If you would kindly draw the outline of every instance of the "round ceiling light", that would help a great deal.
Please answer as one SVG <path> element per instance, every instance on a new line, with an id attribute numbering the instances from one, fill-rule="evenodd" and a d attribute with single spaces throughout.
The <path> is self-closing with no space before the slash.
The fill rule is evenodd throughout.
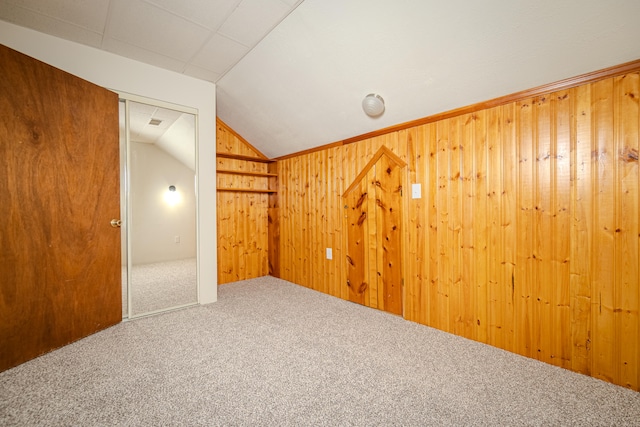
<path id="1" fill-rule="evenodd" d="M 375 117 L 379 116 L 384 112 L 385 108 L 384 102 L 383 98 L 379 95 L 371 93 L 367 95 L 364 99 L 362 103 L 362 107 L 364 111 L 367 115 L 371 117 Z"/>

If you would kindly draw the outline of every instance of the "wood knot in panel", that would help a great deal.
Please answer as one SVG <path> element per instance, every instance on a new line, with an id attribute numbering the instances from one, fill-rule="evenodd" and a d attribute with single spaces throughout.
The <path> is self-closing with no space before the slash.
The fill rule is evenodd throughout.
<path id="1" fill-rule="evenodd" d="M 364 192 L 360 197 L 357 202 L 355 208 L 360 208 L 360 207 L 363 203 L 366 198 L 367 194 L 367 192 Z"/>
<path id="2" fill-rule="evenodd" d="M 368 286 L 369 285 L 365 282 L 362 282 L 358 289 L 358 293 L 362 294 L 363 293 L 365 292 Z"/>
<path id="3" fill-rule="evenodd" d="M 362 225 L 365 221 L 367 217 L 367 213 L 363 211 L 358 219 L 357 224 L 358 226 L 362 226 Z"/>
<path id="4" fill-rule="evenodd" d="M 639 156 L 638 149 L 635 148 L 625 147 L 621 150 L 620 157 L 621 160 L 628 163 L 634 162 L 638 162 Z"/>

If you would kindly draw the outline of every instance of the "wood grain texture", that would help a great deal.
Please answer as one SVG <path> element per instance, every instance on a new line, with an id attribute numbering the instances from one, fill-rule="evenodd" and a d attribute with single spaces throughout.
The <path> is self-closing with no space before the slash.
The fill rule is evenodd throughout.
<path id="1" fill-rule="evenodd" d="M 462 179 L 461 161 L 462 157 L 462 146 L 460 138 L 460 128 L 463 116 L 448 119 L 448 141 L 447 147 L 448 155 L 448 173 L 443 176 L 443 180 L 447 180 L 448 190 L 446 197 L 442 202 L 447 204 L 446 233 L 446 244 L 449 262 L 443 265 L 446 270 L 449 306 L 449 318 L 442 320 L 448 324 L 448 331 L 458 335 L 465 335 L 464 315 L 465 307 L 461 296 L 465 290 L 462 281 L 462 276 L 464 269 L 462 262 L 461 218 L 463 209 L 462 205 L 465 198 L 461 197 Z"/>
<path id="2" fill-rule="evenodd" d="M 593 227 L 593 204 L 594 196 L 592 192 L 593 179 L 592 168 L 591 105 L 591 86 L 582 86 L 574 91 L 573 109 L 576 115 L 571 127 L 571 183 L 571 202 L 570 212 L 572 212 L 570 256 L 570 268 L 571 280 L 570 285 L 571 347 L 571 369 L 587 375 L 591 374 L 591 344 L 592 316 L 591 267 L 594 260 L 592 255 Z"/>
<path id="3" fill-rule="evenodd" d="M 451 260 L 454 251 L 451 240 L 449 212 L 450 174 L 450 149 L 449 136 L 450 122 L 446 120 L 436 124 L 437 156 L 433 165 L 437 170 L 437 191 L 429 196 L 435 198 L 435 207 L 437 222 L 436 234 L 437 250 L 437 258 L 436 269 L 438 278 L 436 300 L 431 302 L 437 306 L 436 317 L 433 321 L 434 326 L 447 332 L 451 332 L 450 317 L 450 287 L 451 277 L 450 272 Z"/>
<path id="4" fill-rule="evenodd" d="M 420 311 L 420 307 L 427 303 L 429 285 L 426 281 L 428 265 L 428 252 L 427 239 L 421 238 L 416 238 L 422 231 L 428 227 L 427 221 L 427 205 L 423 197 L 409 204 L 408 208 L 407 235 L 409 239 L 407 246 L 407 270 L 405 288 L 405 318 L 418 322 L 425 323 L 429 312 Z M 422 144 L 416 144 L 417 140 L 424 137 L 417 135 L 418 129 L 414 128 L 403 132 L 401 139 L 406 141 L 406 147 L 408 164 L 409 182 L 422 182 L 421 195 L 424 194 L 425 189 L 428 185 L 428 178 L 421 159 L 428 154 L 424 152 L 426 147 Z"/>
<path id="5" fill-rule="evenodd" d="M 122 318 L 120 254 L 120 229 L 111 227 L 110 220 L 120 218 L 118 99 L 116 94 L 0 45 L 0 62 L 3 76 L 0 80 L 0 156 L 4 165 L 0 170 L 2 232 L 0 236 L 0 371 L 9 368 L 120 322 Z"/>
<path id="6" fill-rule="evenodd" d="M 615 382 L 617 368 L 615 351 L 617 334 L 615 330 L 614 300 L 615 282 L 615 245 L 614 241 L 616 208 L 615 177 L 614 105 L 613 94 L 613 78 L 593 84 L 592 113 L 592 121 L 594 144 L 592 156 L 592 166 L 594 170 L 594 237 L 592 295 L 595 299 L 592 312 L 593 317 L 592 344 L 592 375 L 610 382 Z"/>
<path id="7" fill-rule="evenodd" d="M 230 154 L 237 154 L 253 158 L 266 159 L 266 156 L 257 149 L 223 121 L 218 117 L 216 118 L 217 132 L 216 139 L 217 149 L 217 153 Z"/>
<path id="8" fill-rule="evenodd" d="M 280 261 L 278 251 L 280 243 L 280 223 L 278 186 L 278 163 L 272 163 L 268 165 L 268 175 L 269 173 L 268 186 L 269 190 L 275 192 L 269 193 L 267 214 L 268 224 L 268 269 L 269 275 L 276 277 L 280 277 Z"/>
<path id="9" fill-rule="evenodd" d="M 574 97 L 564 90 L 556 93 L 552 100 L 554 109 L 551 116 L 554 123 L 552 130 L 553 161 L 551 174 L 554 178 L 553 209 L 550 220 L 552 227 L 552 235 L 559 237 L 552 240 L 552 283 L 558 283 L 553 290 L 552 324 L 553 338 L 551 343 L 553 363 L 564 368 L 571 368 L 571 328 L 557 329 L 555 325 L 571 325 L 571 276 L 570 272 L 571 246 L 571 174 L 572 116 Z"/>
<path id="10" fill-rule="evenodd" d="M 351 143 L 280 160 L 281 270 L 298 272 L 310 265 L 297 254 L 320 251 L 303 242 L 320 241 L 346 253 L 315 267 L 313 272 L 332 279 L 319 290 L 349 300 L 347 242 L 352 238 L 374 238 L 372 231 L 351 238 L 345 217 L 344 203 L 338 199 L 358 177 L 363 181 L 374 179 L 365 169 L 382 146 L 408 163 L 402 178 L 422 185 L 422 198 L 407 200 L 408 214 L 401 224 L 407 235 L 404 318 L 637 390 L 640 376 L 639 262 L 640 258 L 638 149 L 640 126 L 639 96 L 640 74 L 636 71 L 560 89 L 449 116 Z M 313 288 L 314 277 L 291 274 L 286 279 Z M 300 179 L 313 173 L 313 191 L 301 191 Z M 386 301 L 369 299 L 369 305 L 383 307 Z M 358 197 L 365 192 L 364 184 L 358 183 Z M 333 194 L 333 206 L 322 193 Z M 325 230 L 331 230 L 331 240 L 326 239 Z M 306 221 L 317 225 L 305 228 Z"/>
<path id="11" fill-rule="evenodd" d="M 516 103 L 501 108 L 502 124 L 501 140 L 502 156 L 502 174 L 501 178 L 502 186 L 501 211 L 501 271 L 499 287 L 503 293 L 502 305 L 496 309 L 504 311 L 504 349 L 516 352 L 516 297 L 515 284 L 517 249 L 517 225 L 518 221 L 517 196 L 517 189 L 514 184 L 517 178 L 518 164 L 516 113 Z M 496 345 L 490 340 L 490 344 Z"/>
<path id="12" fill-rule="evenodd" d="M 278 277 L 280 268 L 279 257 L 268 250 L 279 246 L 280 217 L 278 207 L 278 165 L 260 153 L 218 118 L 217 123 L 217 186 L 218 284 L 222 284 L 271 274 Z"/>
<path id="13" fill-rule="evenodd" d="M 403 191 L 401 174 L 403 170 L 400 165 L 385 155 L 380 157 L 376 165 L 375 187 L 376 203 L 377 257 L 378 261 L 376 271 L 378 286 L 378 307 L 385 311 L 395 314 L 402 315 L 403 309 L 402 280 L 403 282 L 402 259 L 401 255 L 403 230 L 402 223 L 402 201 Z"/>
<path id="14" fill-rule="evenodd" d="M 614 132 L 615 150 L 614 154 L 616 172 L 614 192 L 617 196 L 616 204 L 615 253 L 615 274 L 614 309 L 616 338 L 615 345 L 617 376 L 615 382 L 634 389 L 639 389 L 640 351 L 640 343 L 636 340 L 630 340 L 626 337 L 640 337 L 639 311 L 640 305 L 640 289 L 638 285 L 639 266 L 637 261 L 639 229 L 638 224 L 639 208 L 638 204 L 639 190 L 638 155 L 639 150 L 640 110 L 638 105 L 640 98 L 640 74 L 629 74 L 614 78 Z"/>
<path id="15" fill-rule="evenodd" d="M 403 313 L 403 239 L 402 227 L 403 185 L 402 172 L 407 164 L 384 145 L 375 154 L 371 155 L 375 145 L 369 143 L 365 148 L 367 154 L 370 158 L 343 194 L 343 201 L 345 214 L 346 244 L 347 287 L 350 301 L 397 314 Z"/>
<path id="16" fill-rule="evenodd" d="M 366 298 L 369 289 L 368 270 L 366 262 L 368 258 L 366 255 L 367 245 L 369 205 L 367 201 L 369 195 L 367 191 L 368 187 L 366 181 L 361 179 L 358 184 L 344 195 L 347 216 L 345 226 L 347 230 L 347 250 L 346 254 L 347 280 L 346 284 L 348 288 L 349 300 L 360 304 L 365 304 Z"/>
<path id="17" fill-rule="evenodd" d="M 464 183 L 466 205 L 463 212 L 465 220 L 463 227 L 471 249 L 467 249 L 468 256 L 463 259 L 463 264 L 469 263 L 469 276 L 465 285 L 468 296 L 465 300 L 466 312 L 466 320 L 468 335 L 479 342 L 487 342 L 489 321 L 488 322 L 490 300 L 489 293 L 489 279 L 491 268 L 489 253 L 492 223 L 491 202 L 498 196 L 490 192 L 488 178 L 491 172 L 488 162 L 490 151 L 487 145 L 487 112 L 483 111 L 473 114 L 467 115 L 466 124 L 468 139 L 463 137 L 460 144 L 465 147 L 465 141 L 470 140 L 472 143 L 469 149 L 463 150 L 465 177 Z"/>
<path id="18" fill-rule="evenodd" d="M 503 120 L 500 109 L 494 108 L 486 112 L 486 126 L 484 134 L 487 141 L 486 209 L 487 213 L 487 252 L 486 259 L 487 269 L 486 322 L 484 335 L 479 335 L 478 340 L 484 342 L 491 342 L 497 347 L 506 349 L 506 339 L 505 335 L 508 323 L 506 317 L 506 303 L 507 296 L 504 291 L 504 280 L 502 276 L 502 266 L 504 262 L 504 243 L 502 237 L 502 214 L 504 202 L 503 185 L 502 179 L 504 172 L 502 166 L 502 159 L 504 155 L 502 140 L 503 136 Z M 478 190 L 476 198 L 481 205 L 484 194 Z M 483 152 L 479 146 L 475 151 L 481 156 Z M 479 298 L 477 303 L 482 304 L 483 298 Z M 483 313 L 479 309 L 479 314 Z"/>

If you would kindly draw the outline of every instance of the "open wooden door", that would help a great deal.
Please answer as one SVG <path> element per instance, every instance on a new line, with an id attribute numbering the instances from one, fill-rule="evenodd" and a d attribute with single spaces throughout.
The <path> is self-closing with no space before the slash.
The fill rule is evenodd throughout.
<path id="1" fill-rule="evenodd" d="M 118 95 L 1 45 L 0 64 L 3 74 L 0 83 L 0 219 L 0 372 L 84 337 L 121 321 L 120 229 L 112 227 L 111 220 L 119 218 L 119 172 Z"/>
<path id="2" fill-rule="evenodd" d="M 347 248 L 347 283 L 350 301 L 396 314 L 403 315 L 402 263 L 402 171 L 406 164 L 389 150 L 383 147 L 371 160 L 343 195 L 346 211 Z"/>

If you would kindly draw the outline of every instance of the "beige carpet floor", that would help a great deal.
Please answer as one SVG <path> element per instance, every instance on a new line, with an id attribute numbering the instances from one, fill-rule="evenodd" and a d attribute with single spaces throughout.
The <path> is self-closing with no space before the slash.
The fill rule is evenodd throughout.
<path id="1" fill-rule="evenodd" d="M 132 302 L 133 316 L 155 311 L 197 302 L 197 273 L 196 258 L 135 265 L 132 268 L 131 280 Z M 127 317 L 128 309 L 128 300 L 126 282 L 126 268 L 123 268 L 123 289 L 122 300 L 124 317 Z"/>
<path id="2" fill-rule="evenodd" d="M 540 426 L 640 426 L 640 393 L 496 349 L 269 277 L 220 286 L 218 302 L 123 323 L 0 374 L 0 426 Z"/>

